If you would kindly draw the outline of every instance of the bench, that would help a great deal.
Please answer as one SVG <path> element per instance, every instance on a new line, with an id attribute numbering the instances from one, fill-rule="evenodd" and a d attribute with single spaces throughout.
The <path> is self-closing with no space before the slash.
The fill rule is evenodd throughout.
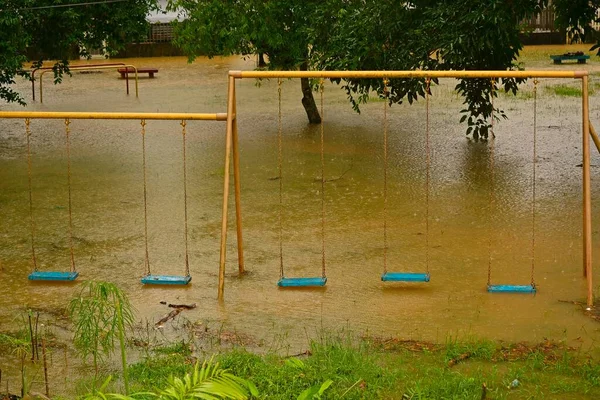
<path id="1" fill-rule="evenodd" d="M 572 60 L 576 60 L 578 64 L 585 64 L 588 59 L 590 59 L 590 56 L 588 55 L 583 54 L 583 52 L 577 52 L 575 53 L 567 53 L 560 55 L 552 55 L 549 57 L 553 60 L 554 64 L 561 64 L 563 60 L 564 61 Z"/>
<path id="2" fill-rule="evenodd" d="M 157 68 L 137 68 L 138 75 L 143 73 L 147 73 L 149 77 L 150 78 L 154 78 L 154 74 L 159 72 Z M 135 70 L 130 67 L 126 67 L 128 68 L 120 68 L 116 70 L 121 74 L 121 78 L 125 78 L 127 73 L 128 74 L 135 74 Z"/>

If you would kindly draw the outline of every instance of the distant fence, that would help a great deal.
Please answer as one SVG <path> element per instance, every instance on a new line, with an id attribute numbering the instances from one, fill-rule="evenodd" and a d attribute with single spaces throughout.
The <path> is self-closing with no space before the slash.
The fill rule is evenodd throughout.
<path id="1" fill-rule="evenodd" d="M 147 36 L 141 43 L 160 43 L 171 42 L 174 37 L 173 31 L 174 31 L 172 23 L 154 23 L 149 25 Z"/>
<path id="2" fill-rule="evenodd" d="M 556 14 L 552 8 L 548 8 L 543 10 L 535 16 L 522 22 L 525 31 L 531 31 L 535 33 L 540 32 L 554 32 L 558 31 L 555 25 L 555 20 Z M 590 25 L 595 31 L 600 31 L 600 23 L 596 22 L 592 22 Z M 596 14 L 596 18 L 600 20 L 600 10 L 597 10 Z"/>
<path id="3" fill-rule="evenodd" d="M 550 8 L 551 9 L 545 9 L 535 16 L 531 18 L 524 21 L 523 22 L 524 29 L 528 31 L 539 32 L 552 32 L 556 31 L 555 24 L 555 14 L 554 10 Z"/>

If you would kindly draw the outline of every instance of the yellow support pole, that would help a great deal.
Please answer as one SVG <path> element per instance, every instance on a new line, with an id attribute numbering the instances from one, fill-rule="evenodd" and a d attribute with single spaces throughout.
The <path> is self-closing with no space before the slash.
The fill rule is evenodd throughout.
<path id="1" fill-rule="evenodd" d="M 130 65 L 121 65 L 117 66 L 107 66 L 85 67 L 81 67 L 77 68 L 77 71 L 111 69 L 128 68 L 130 67 L 134 69 L 135 74 L 135 78 L 136 98 L 140 97 L 139 96 L 138 83 L 138 71 L 136 66 Z M 40 103 L 43 103 L 43 75 L 48 72 L 53 70 L 43 70 L 40 75 Z"/>
<path id="2" fill-rule="evenodd" d="M 588 122 L 590 131 L 590 134 L 599 153 L 600 153 L 600 139 L 595 129 L 591 123 L 592 122 Z"/>
<path id="3" fill-rule="evenodd" d="M 126 112 L 45 112 L 11 111 L 9 112 L 0 112 L 0 118 L 25 119 L 25 118 L 34 119 L 100 119 L 139 120 L 143 119 L 148 120 L 182 120 L 227 121 L 227 113 L 148 113 Z"/>
<path id="4" fill-rule="evenodd" d="M 326 78 L 408 78 L 505 78 L 581 78 L 588 75 L 588 71 L 490 71 L 438 71 L 420 70 L 418 71 L 230 71 L 229 76 L 239 79 L 244 78 Z"/>
<path id="5" fill-rule="evenodd" d="M 583 129 L 582 135 L 583 141 L 582 145 L 583 147 L 583 210 L 583 251 L 584 269 L 583 273 L 587 280 L 587 307 L 589 311 L 593 305 L 592 263 L 592 227 L 591 204 L 590 151 L 589 109 L 588 86 L 588 76 L 582 77 L 582 107 Z"/>
<path id="6" fill-rule="evenodd" d="M 228 202 L 229 198 L 230 162 L 230 158 L 232 143 L 234 116 L 233 109 L 234 111 L 235 91 L 235 79 L 230 75 L 228 85 L 228 98 L 227 115 L 226 138 L 226 144 L 224 172 L 222 215 L 221 237 L 220 250 L 219 279 L 218 288 L 218 300 L 222 301 L 224 297 L 224 282 L 226 257 L 227 235 Z"/>
<path id="7" fill-rule="evenodd" d="M 240 174 L 239 151 L 238 141 L 237 118 L 236 93 L 235 88 L 235 81 L 234 79 L 233 96 L 233 110 L 232 142 L 233 158 L 234 180 L 235 197 L 236 217 L 237 240 L 238 254 L 238 271 L 241 276 L 245 271 L 244 262 L 242 230 L 241 207 L 241 191 Z"/>

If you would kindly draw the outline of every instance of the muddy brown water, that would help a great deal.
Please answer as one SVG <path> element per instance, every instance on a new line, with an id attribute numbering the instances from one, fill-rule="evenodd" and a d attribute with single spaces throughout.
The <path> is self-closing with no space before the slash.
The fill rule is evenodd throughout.
<path id="1" fill-rule="evenodd" d="M 217 303 L 225 124 L 221 122 L 189 122 L 187 127 L 189 228 L 192 283 L 189 287 L 143 287 L 138 280 L 144 273 L 144 240 L 140 121 L 72 121 L 72 188 L 74 249 L 80 280 L 112 280 L 127 291 L 141 320 L 157 320 L 166 313 L 158 301 L 199 304 L 197 309 L 184 313 L 191 320 L 212 321 L 267 341 L 283 336 L 294 348 L 306 347 L 306 338 L 324 329 L 350 328 L 358 332 L 443 342 L 450 337 L 480 337 L 511 341 L 538 341 L 549 338 L 583 343 L 587 349 L 600 338 L 600 326 L 571 305 L 558 300 L 583 300 L 586 286 L 582 277 L 581 212 L 581 109 L 578 97 L 557 97 L 547 87 L 574 81 L 542 80 L 538 92 L 534 278 L 540 292 L 536 295 L 493 295 L 485 292 L 491 246 L 492 281 L 496 283 L 528 284 L 531 280 L 533 99 L 531 82 L 517 99 L 502 94 L 496 102 L 510 117 L 497 125 L 494 155 L 494 212 L 490 214 L 490 146 L 465 139 L 465 126 L 458 123 L 462 100 L 453 93 L 451 79 L 434 88 L 430 108 L 432 149 L 430 201 L 425 203 L 425 131 L 426 109 L 424 104 L 393 106 L 389 111 L 390 134 L 388 187 L 389 271 L 426 271 L 426 214 L 429 207 L 429 269 L 432 279 L 428 284 L 384 284 L 379 280 L 383 269 L 383 170 L 382 101 L 372 101 L 354 114 L 340 89 L 327 83 L 325 91 L 325 176 L 332 181 L 325 183 L 325 249 L 328 283 L 322 290 L 280 290 L 276 285 L 279 275 L 278 213 L 277 148 L 277 82 L 238 81 L 238 110 L 241 160 L 243 222 L 247 276 L 237 277 L 234 219 L 230 218 L 225 302 Z M 233 58 L 195 61 L 191 66 L 183 58 L 126 60 L 134 65 L 159 67 L 156 79 L 140 78 L 140 97 L 125 96 L 124 83 L 113 70 L 90 74 L 75 73 L 58 86 L 45 83 L 44 104 L 32 101 L 28 82 L 17 83 L 33 111 L 226 112 L 227 70 L 254 68 L 254 62 Z M 3 328 L 26 309 L 62 309 L 80 285 L 36 284 L 27 281 L 31 266 L 25 130 L 22 120 L 2 120 L 0 134 L 0 318 Z M 286 276 L 316 276 L 321 270 L 321 212 L 319 126 L 308 126 L 301 104 L 299 82 L 283 82 L 283 247 Z M 162 274 L 183 274 L 184 264 L 181 128 L 178 122 L 147 122 L 148 215 L 151 271 Z M 69 266 L 66 171 L 63 121 L 32 120 L 33 187 L 37 258 L 41 270 L 67 270 Z M 592 149 L 592 197 L 600 196 L 598 152 Z M 593 208 L 594 227 L 599 224 L 600 208 Z M 598 117 L 598 109 L 592 96 L 592 121 Z M 19 106 L 3 105 L 1 110 L 18 110 Z"/>

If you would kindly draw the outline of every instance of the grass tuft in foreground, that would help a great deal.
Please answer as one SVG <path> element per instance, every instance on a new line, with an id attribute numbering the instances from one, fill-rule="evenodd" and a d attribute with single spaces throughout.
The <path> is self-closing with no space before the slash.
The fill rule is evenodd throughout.
<path id="1" fill-rule="evenodd" d="M 600 398 L 600 364 L 559 343 L 544 342 L 537 345 L 517 344 L 502 344 L 489 341 L 467 340 L 449 340 L 443 345 L 412 341 L 366 337 L 360 339 L 327 337 L 312 343 L 305 353 L 287 357 L 274 354 L 257 355 L 242 348 L 228 350 L 214 358 L 223 369 L 255 387 L 255 398 L 274 399 L 447 399 L 565 398 Z M 192 373 L 197 360 L 189 353 L 158 351 L 146 359 L 130 367 L 130 374 L 136 391 L 159 393 L 177 377 Z"/>

